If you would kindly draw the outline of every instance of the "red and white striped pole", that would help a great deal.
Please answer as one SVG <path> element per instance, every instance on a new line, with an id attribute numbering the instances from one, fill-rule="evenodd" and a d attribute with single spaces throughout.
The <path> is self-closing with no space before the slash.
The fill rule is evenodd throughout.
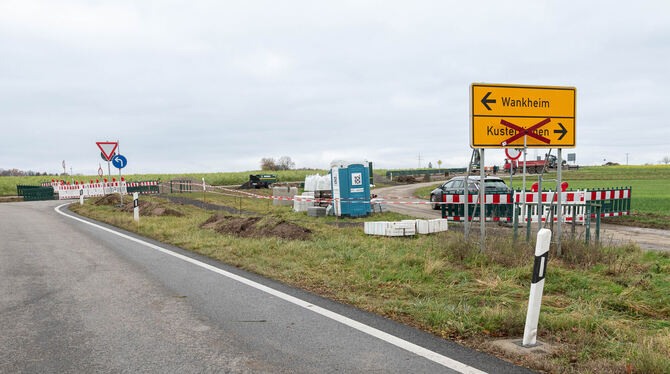
<path id="1" fill-rule="evenodd" d="M 544 284 L 545 282 L 546 269 L 552 232 L 548 229 L 540 229 L 537 235 L 533 272 L 532 276 L 527 314 L 526 319 L 522 346 L 528 347 L 536 345 L 538 323 Z"/>

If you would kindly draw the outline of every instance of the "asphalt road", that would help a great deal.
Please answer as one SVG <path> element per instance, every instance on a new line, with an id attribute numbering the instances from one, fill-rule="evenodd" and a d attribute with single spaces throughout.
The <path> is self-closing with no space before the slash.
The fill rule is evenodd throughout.
<path id="1" fill-rule="evenodd" d="M 402 373 L 471 372 L 511 373 L 529 372 L 524 369 L 409 327 L 219 263 L 179 249 L 84 219 L 72 219 L 73 214 L 67 211 L 60 214 L 54 210 L 59 201 L 0 204 L 0 359 L 0 372 L 59 373 L 104 372 L 308 372 L 369 372 Z"/>
<path id="2" fill-rule="evenodd" d="M 424 204 L 427 200 L 416 198 L 413 194 L 416 189 L 424 186 L 435 185 L 446 181 L 433 181 L 427 182 L 394 186 L 374 189 L 372 192 L 389 201 L 417 202 L 422 204 L 388 204 L 387 206 L 390 211 L 410 215 L 418 218 L 429 219 L 441 218 L 441 210 L 433 210 L 429 204 Z"/>

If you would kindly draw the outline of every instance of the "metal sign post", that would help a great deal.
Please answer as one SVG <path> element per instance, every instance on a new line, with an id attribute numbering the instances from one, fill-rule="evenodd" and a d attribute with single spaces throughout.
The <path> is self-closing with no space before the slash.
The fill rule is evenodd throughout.
<path id="1" fill-rule="evenodd" d="M 121 155 L 120 150 L 120 143 L 117 139 L 117 156 L 119 156 Z M 121 170 L 123 168 L 118 168 L 119 170 L 119 181 L 120 181 L 122 177 Z M 123 166 L 125 166 L 124 164 Z"/>
<path id="2" fill-rule="evenodd" d="M 113 190 L 112 189 L 112 185 L 111 168 L 111 162 L 109 161 L 107 161 L 108 165 L 108 182 L 110 186 L 110 194 Z"/>
<path id="3" fill-rule="evenodd" d="M 557 148 L 557 180 L 556 184 L 557 196 L 557 220 L 556 241 L 557 251 L 558 257 L 562 255 L 561 245 L 562 229 L 562 148 Z"/>
<path id="4" fill-rule="evenodd" d="M 543 175 L 539 173 L 538 177 L 538 181 L 537 202 L 537 208 L 538 230 L 538 234 L 542 227 L 543 208 L 542 199 L 542 194 L 543 186 L 542 188 Z M 550 205 L 551 207 L 551 202 Z"/>
<path id="5" fill-rule="evenodd" d="M 469 179 L 472 169 L 472 165 L 475 158 L 475 154 L 479 151 L 475 148 L 472 153 L 470 161 L 468 165 L 467 172 L 464 182 L 464 227 L 464 236 L 466 240 L 468 240 L 470 231 L 469 202 Z"/>
<path id="6" fill-rule="evenodd" d="M 120 206 L 124 205 L 123 204 L 123 196 L 121 190 L 121 168 L 119 168 L 119 174 L 118 187 L 118 191 L 120 199 Z M 117 138 L 117 155 L 121 155 L 120 154 L 119 142 Z"/>
<path id="7" fill-rule="evenodd" d="M 523 160 L 522 183 L 522 187 L 523 191 L 522 196 L 523 196 L 522 209 L 522 217 L 530 217 L 526 212 L 528 208 L 526 202 L 527 202 L 526 193 L 526 173 L 527 151 L 527 140 L 525 136 L 524 137 Z M 528 233 L 526 234 L 527 238 L 528 238 Z M 529 231 L 531 230 L 526 229 Z"/>
<path id="8" fill-rule="evenodd" d="M 480 252 L 483 253 L 485 249 L 485 219 L 486 213 L 485 204 L 486 200 L 485 189 L 485 151 L 483 147 L 480 150 L 480 215 Z"/>
<path id="9" fill-rule="evenodd" d="M 121 156 L 120 152 L 111 158 L 113 166 L 114 166 L 119 169 L 119 190 L 118 190 L 120 197 L 121 201 L 121 204 L 123 204 L 122 189 L 122 178 L 121 169 L 125 167 L 127 164 L 127 160 L 122 154 Z"/>
<path id="10" fill-rule="evenodd" d="M 512 197 L 511 201 L 513 206 L 512 211 L 514 218 L 514 223 L 515 227 L 514 234 L 514 239 L 516 242 L 516 234 L 517 236 L 516 226 L 518 223 L 518 217 L 519 215 L 523 216 L 522 211 L 517 215 L 516 208 L 518 201 L 515 201 L 515 190 L 513 184 L 513 177 L 515 170 L 514 164 L 516 163 L 518 168 L 518 162 L 517 160 L 521 157 L 523 150 L 519 149 L 515 149 L 519 152 L 513 157 L 509 152 L 509 148 L 505 148 L 505 153 L 509 160 L 510 170 L 510 187 L 512 191 Z M 525 174 L 524 177 L 525 180 Z"/>

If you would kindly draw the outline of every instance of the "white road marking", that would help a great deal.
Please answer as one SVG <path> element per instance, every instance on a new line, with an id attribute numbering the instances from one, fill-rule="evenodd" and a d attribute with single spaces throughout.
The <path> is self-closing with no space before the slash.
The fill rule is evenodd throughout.
<path id="1" fill-rule="evenodd" d="M 450 369 L 469 374 L 487 374 L 485 372 L 402 339 L 329 310 L 312 304 L 308 302 L 235 274 L 226 271 L 183 255 L 176 253 L 140 239 L 121 233 L 109 228 L 63 213 L 60 208 L 70 203 L 66 203 L 53 208 L 56 212 L 71 219 L 76 220 L 153 249 L 211 271 L 277 297 L 331 319 L 408 351 L 444 366 Z"/>

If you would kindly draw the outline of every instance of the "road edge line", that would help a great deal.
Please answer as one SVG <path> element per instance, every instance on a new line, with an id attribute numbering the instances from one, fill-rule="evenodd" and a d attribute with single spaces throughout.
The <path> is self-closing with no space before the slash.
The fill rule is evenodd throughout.
<path id="1" fill-rule="evenodd" d="M 58 214 L 89 225 L 124 238 L 195 265 L 264 292 L 333 320 L 422 357 L 453 370 L 469 374 L 486 374 L 486 372 L 478 369 L 395 336 L 342 315 L 259 283 L 216 267 L 145 241 L 83 219 L 62 212 L 60 208 L 71 203 L 66 203 L 53 208 Z"/>

